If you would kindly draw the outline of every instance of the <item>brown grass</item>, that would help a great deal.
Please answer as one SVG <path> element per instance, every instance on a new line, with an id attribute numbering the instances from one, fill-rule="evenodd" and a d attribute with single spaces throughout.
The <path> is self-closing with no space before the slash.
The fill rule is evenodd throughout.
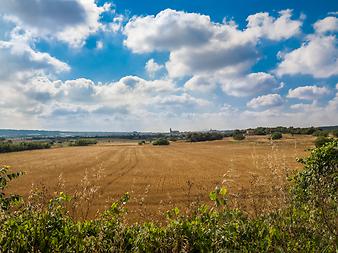
<path id="1" fill-rule="evenodd" d="M 228 188 L 232 199 L 231 204 L 245 208 L 256 216 L 262 211 L 280 206 L 284 198 L 282 189 L 285 185 L 285 174 L 291 169 L 297 169 L 302 167 L 296 161 L 296 157 L 303 157 L 307 155 L 307 149 L 313 146 L 313 138 L 309 136 L 286 136 L 281 140 L 272 142 L 265 137 L 251 136 L 245 140 L 238 142 L 228 138 L 221 141 L 198 143 L 175 142 L 168 146 L 137 145 L 137 143 L 101 143 L 95 146 L 81 147 L 70 147 L 12 153 L 0 154 L 0 164 L 10 165 L 16 170 L 24 171 L 25 175 L 11 183 L 8 191 L 28 196 L 32 186 L 44 185 L 50 194 L 57 191 L 63 191 L 74 195 L 71 211 L 74 216 L 80 218 L 94 217 L 98 210 L 101 211 L 125 192 L 130 192 L 132 198 L 129 204 L 129 219 L 134 220 L 147 220 L 160 219 L 161 213 L 175 206 L 186 207 L 193 201 L 207 201 L 209 192 L 217 185 L 223 184 Z M 257 200 L 257 195 L 261 195 L 261 199 Z"/>

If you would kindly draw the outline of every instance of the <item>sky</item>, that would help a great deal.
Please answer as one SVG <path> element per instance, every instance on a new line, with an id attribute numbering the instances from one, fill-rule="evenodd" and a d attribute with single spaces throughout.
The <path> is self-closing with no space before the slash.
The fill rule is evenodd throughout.
<path id="1" fill-rule="evenodd" d="M 170 128 L 185 131 L 195 131 L 213 129 L 232 129 L 262 126 L 315 126 L 338 125 L 338 3 L 333 0 L 298 0 L 239 0 L 235 1 L 203 0 L 137 0 L 97 0 L 8 0 L 0 2 L 0 128 L 87 131 L 166 131 Z"/>

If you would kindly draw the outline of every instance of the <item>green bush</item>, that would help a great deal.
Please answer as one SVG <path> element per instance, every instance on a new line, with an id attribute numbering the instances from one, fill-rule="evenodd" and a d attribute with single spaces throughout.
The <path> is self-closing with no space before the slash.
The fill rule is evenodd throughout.
<path id="1" fill-rule="evenodd" d="M 29 150 L 42 149 L 47 149 L 51 147 L 51 144 L 46 142 L 0 142 L 0 153 L 14 152 L 21 151 Z"/>
<path id="2" fill-rule="evenodd" d="M 326 137 L 322 136 L 318 136 L 320 137 L 317 137 L 315 141 L 315 145 L 317 148 L 322 146 L 331 141 L 331 138 Z"/>
<path id="3" fill-rule="evenodd" d="M 79 139 L 77 140 L 76 140 L 69 145 L 74 146 L 86 146 L 93 145 L 97 144 L 97 140 L 95 139 Z"/>
<path id="4" fill-rule="evenodd" d="M 245 139 L 245 135 L 242 133 L 234 133 L 232 137 L 233 137 L 234 140 L 244 140 Z"/>
<path id="5" fill-rule="evenodd" d="M 338 129 L 336 129 L 332 131 L 332 135 L 337 138 L 338 138 Z"/>
<path id="6" fill-rule="evenodd" d="M 155 140 L 151 143 L 154 145 L 169 145 L 170 143 L 167 139 L 163 138 L 160 138 Z"/>
<path id="7" fill-rule="evenodd" d="M 13 195 L 7 196 L 6 195 L 4 191 L 7 186 L 9 182 L 23 174 L 22 172 L 9 172 L 9 167 L 7 166 L 1 166 L 0 169 L 0 212 L 4 210 L 8 210 L 11 204 L 20 200 L 22 198 L 21 197 L 17 195 Z"/>
<path id="8" fill-rule="evenodd" d="M 313 136 L 315 136 L 320 137 L 318 136 L 328 137 L 329 131 L 319 130 L 315 130 L 317 131 L 313 132 Z"/>
<path id="9" fill-rule="evenodd" d="M 186 136 L 186 140 L 189 142 L 201 142 L 205 141 L 222 140 L 224 136 L 224 135 L 220 133 L 214 132 L 203 132 L 197 133 L 199 132 L 195 132 L 193 133 L 188 133 Z"/>
<path id="10" fill-rule="evenodd" d="M 146 143 L 144 140 L 142 140 L 138 142 L 138 145 L 142 145 Z"/>
<path id="11" fill-rule="evenodd" d="M 271 139 L 274 140 L 282 139 L 283 135 L 282 137 L 282 133 L 278 132 L 275 132 L 271 134 Z"/>
<path id="12" fill-rule="evenodd" d="M 265 128 L 261 127 L 257 127 L 257 128 L 253 130 L 255 135 L 264 135 L 268 134 L 268 132 L 269 130 Z"/>
<path id="13" fill-rule="evenodd" d="M 332 140 L 320 147 L 313 150 L 308 158 L 298 160 L 304 164 L 304 170 L 299 172 L 294 179 L 294 184 L 291 190 L 295 201 L 295 206 L 299 208 L 300 211 L 308 212 L 308 221 L 316 232 L 321 234 L 325 237 L 338 239 L 338 221 L 337 217 L 338 213 L 338 160 L 338 140 Z"/>

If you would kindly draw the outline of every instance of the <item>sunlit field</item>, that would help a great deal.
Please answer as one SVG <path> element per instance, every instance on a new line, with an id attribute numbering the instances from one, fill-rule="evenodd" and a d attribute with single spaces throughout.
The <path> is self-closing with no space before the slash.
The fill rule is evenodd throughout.
<path id="1" fill-rule="evenodd" d="M 168 146 L 154 146 L 150 144 L 140 145 L 134 142 L 101 142 L 94 146 L 54 148 L 50 149 L 0 154 L 1 163 L 9 165 L 16 170 L 24 171 L 25 175 L 12 182 L 7 191 L 27 197 L 32 189 L 38 188 L 43 191 L 46 200 L 56 192 L 63 191 L 73 196 L 74 200 L 71 210 L 73 216 L 80 219 L 94 218 L 98 212 L 105 209 L 114 201 L 126 192 L 130 193 L 131 199 L 128 205 L 128 217 L 131 221 L 162 220 L 164 211 L 176 206 L 182 208 L 188 207 L 192 202 L 208 202 L 208 193 L 217 186 L 224 185 L 228 190 L 232 205 L 236 205 L 252 214 L 276 207 L 281 204 L 280 195 L 281 189 L 286 182 L 287 174 L 302 167 L 295 159 L 308 155 L 308 149 L 313 147 L 314 136 L 298 136 L 284 135 L 283 140 L 271 141 L 265 136 L 250 136 L 242 141 L 235 141 L 231 138 L 217 141 L 199 143 L 173 142 Z"/>

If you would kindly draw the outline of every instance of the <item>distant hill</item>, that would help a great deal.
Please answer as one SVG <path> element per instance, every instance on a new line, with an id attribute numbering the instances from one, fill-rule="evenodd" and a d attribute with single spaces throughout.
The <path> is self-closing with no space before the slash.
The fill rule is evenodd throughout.
<path id="1" fill-rule="evenodd" d="M 87 132 L 59 131 L 37 130 L 24 130 L 4 129 L 0 129 L 0 137 L 11 138 L 30 138 L 37 139 L 42 138 L 75 137 L 124 137 L 128 138 L 128 136 L 132 137 L 139 136 L 152 136 L 166 133 L 142 132 Z M 204 132 L 220 132 L 224 134 L 230 134 L 235 130 L 205 130 Z M 327 126 L 315 127 L 323 130 L 331 130 L 338 129 L 338 125 L 334 126 Z M 185 132 L 180 132 L 183 133 Z"/>
<path id="2" fill-rule="evenodd" d="M 0 137 L 13 138 L 42 138 L 63 137 L 73 137 L 78 136 L 83 137 L 110 136 L 131 135 L 134 133 L 132 132 L 79 132 L 63 131 L 59 131 L 37 130 L 20 130 L 4 129 L 0 129 Z"/>
<path id="3" fill-rule="evenodd" d="M 322 126 L 318 128 L 321 128 L 319 129 L 326 130 L 333 130 L 338 129 L 338 126 Z"/>

